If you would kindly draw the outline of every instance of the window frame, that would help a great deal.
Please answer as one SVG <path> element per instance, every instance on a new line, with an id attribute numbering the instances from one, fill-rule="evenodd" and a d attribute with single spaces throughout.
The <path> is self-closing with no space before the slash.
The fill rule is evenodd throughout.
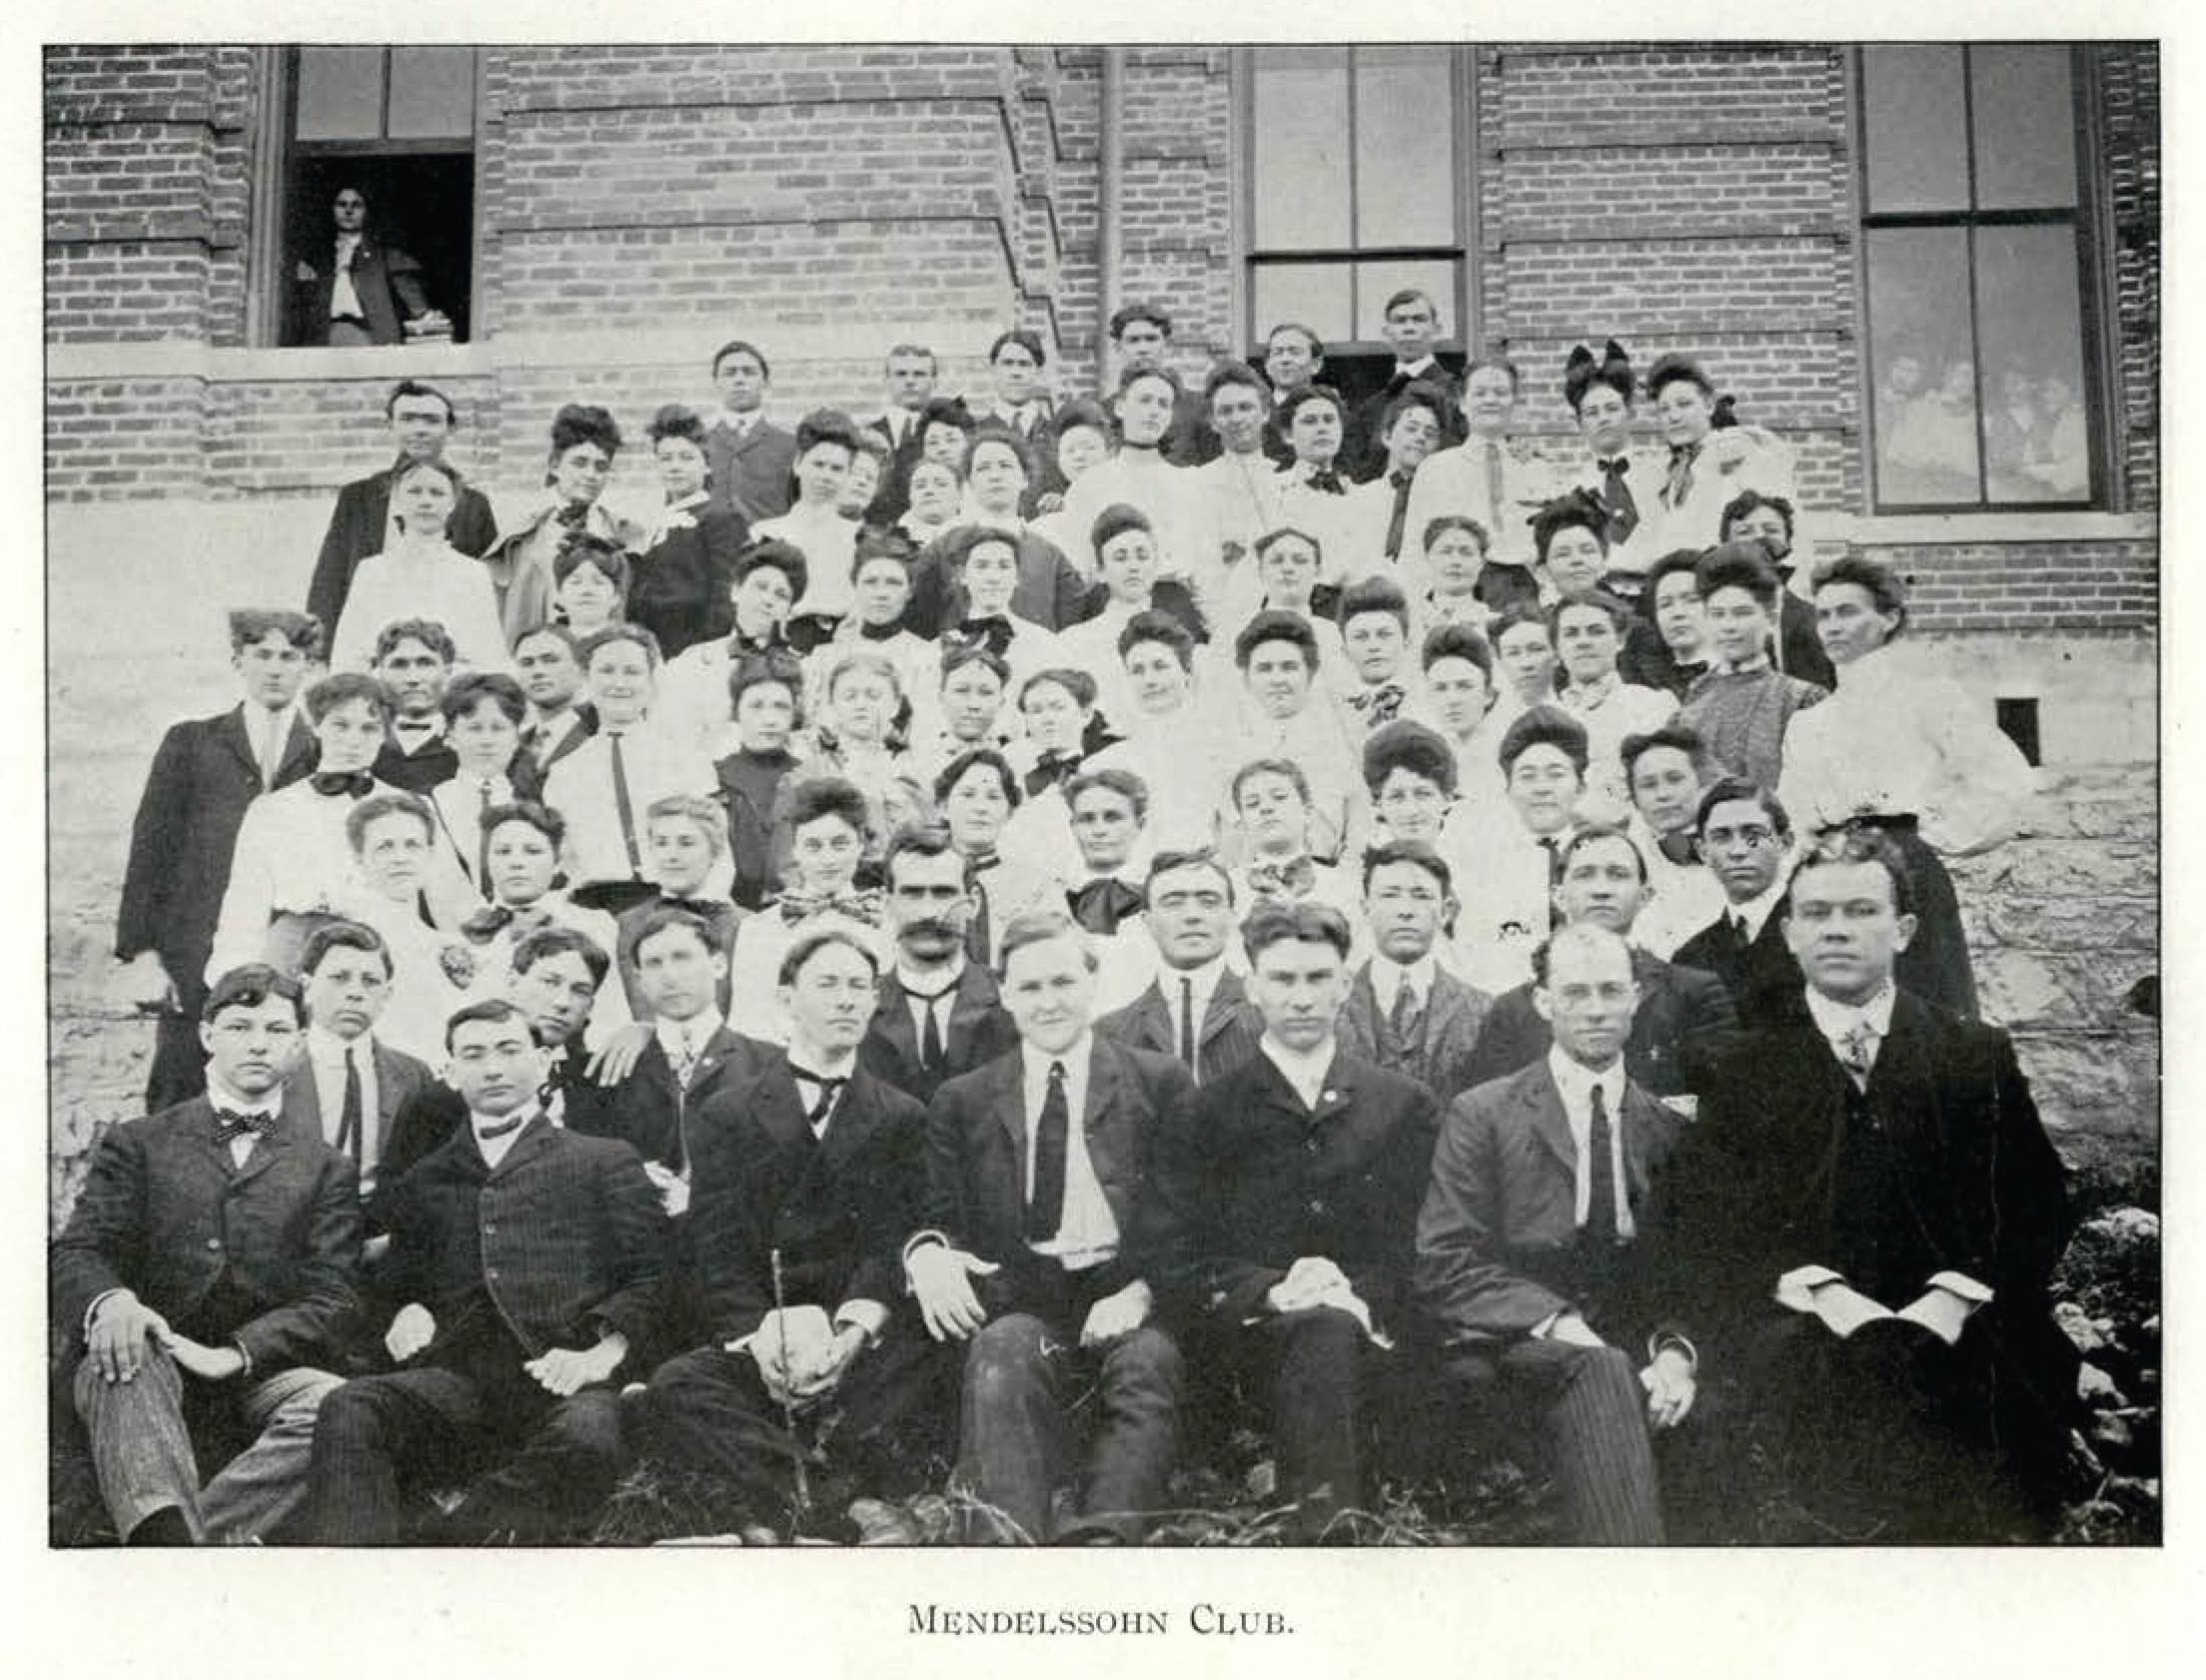
<path id="1" fill-rule="evenodd" d="M 1343 266 L 1349 268 L 1351 329 L 1355 327 L 1359 303 L 1354 265 L 1361 262 L 1443 262 L 1455 264 L 1456 284 L 1441 305 L 1454 326 L 1436 342 L 1435 353 L 1446 360 L 1467 354 L 1467 347 L 1478 342 L 1473 330 L 1479 294 L 1476 258 L 1479 247 L 1474 143 L 1478 132 L 1474 51 L 1461 43 L 1435 43 L 1431 50 L 1448 55 L 1451 152 L 1457 163 L 1453 206 L 1456 244 L 1438 245 L 1265 249 L 1255 242 L 1257 179 L 1262 162 L 1257 145 L 1255 107 L 1258 60 L 1265 47 L 1235 48 L 1232 61 L 1236 191 L 1233 196 L 1233 258 L 1238 275 L 1232 298 L 1236 335 L 1254 365 L 1263 362 L 1265 324 L 1256 317 L 1256 286 L 1262 269 Z M 1351 236 L 1355 225 L 1357 83 L 1354 54 L 1371 47 L 1406 43 L 1334 43 L 1347 53 L 1347 149 Z M 1393 356 L 1384 338 L 1326 339 L 1327 360 Z"/>
<path id="2" fill-rule="evenodd" d="M 1857 43 L 1848 52 L 1853 149 L 1855 278 L 1859 317 L 1863 512 L 1872 517 L 1938 515 L 1963 517 L 2120 512 L 2124 504 L 2113 427 L 2105 299 L 2113 296 L 2098 172 L 2096 93 L 2089 56 L 2077 43 L 2018 43 L 2064 46 L 2069 59 L 2073 127 L 2075 203 L 2060 208 L 1873 212 L 1869 202 L 1865 44 Z M 1989 496 L 1986 390 L 1978 296 L 1975 231 L 1991 227 L 2067 227 L 2074 238 L 2078 305 L 2078 349 L 2093 492 L 2080 499 L 2001 501 Z M 1972 502 L 1886 501 L 1878 484 L 1875 353 L 1869 267 L 1870 234 L 1886 230 L 1936 229 L 1960 231 L 1966 269 L 1970 356 L 1977 373 L 1976 435 L 1978 480 L 1985 493 Z M 2007 44 L 1965 40 L 1880 43 L 1894 47 L 1955 48 L 1962 54 L 1962 140 L 1966 179 L 1973 202 L 1977 179 L 1972 52 L 1979 46 Z"/>

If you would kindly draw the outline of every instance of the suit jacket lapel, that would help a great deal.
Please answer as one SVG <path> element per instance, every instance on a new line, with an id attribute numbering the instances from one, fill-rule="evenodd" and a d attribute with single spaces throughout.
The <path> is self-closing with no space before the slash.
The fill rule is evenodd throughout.
<path id="1" fill-rule="evenodd" d="M 281 1150 L 288 1148 L 298 1134 L 293 1128 L 280 1120 L 278 1125 L 260 1136 L 243 1166 L 235 1169 L 235 1182 L 241 1186 L 259 1177 L 275 1163 Z M 218 1143 L 216 1147 L 227 1159 L 227 1146 Z M 320 1138 L 318 1122 L 313 1135 Z"/>
<path id="2" fill-rule="evenodd" d="M 303 717 L 294 712 L 284 746 L 280 755 L 276 782 L 281 785 L 308 774 L 318 760 L 319 741 Z"/>
<path id="3" fill-rule="evenodd" d="M 919 1062 L 918 1043 L 909 1007 L 909 996 L 896 978 L 892 974 L 883 981 L 874 1019 L 874 1026 L 902 1063 L 915 1068 Z"/>
<path id="4" fill-rule="evenodd" d="M 1463 984 L 1444 970 L 1436 969 L 1434 983 L 1425 1012 L 1421 1031 L 1424 1045 L 1428 1047 L 1443 1043 L 1455 1020 L 1469 1008 L 1469 995 Z"/>
<path id="5" fill-rule="evenodd" d="M 503 1178 L 526 1164 L 528 1160 L 549 1146 L 554 1130 L 541 1113 L 525 1124 L 524 1130 L 497 1165 L 489 1170 L 488 1177 L 493 1180 Z M 473 1138 L 471 1124 L 463 1123 L 458 1140 L 463 1148 L 479 1150 Z"/>
<path id="6" fill-rule="evenodd" d="M 1239 1020 L 1246 995 L 1239 979 L 1230 970 L 1222 972 L 1199 1028 L 1199 1042 L 1205 1047 Z M 1169 1014 L 1166 1019 L 1169 1034 Z"/>
<path id="7" fill-rule="evenodd" d="M 284 1121 L 316 1137 L 321 1137 L 321 1113 L 318 1088 L 310 1058 L 302 1054 L 285 1084 L 282 1114 Z"/>
<path id="8" fill-rule="evenodd" d="M 1357 973 L 1344 1007 L 1345 1024 L 1353 1031 L 1359 1041 L 1376 1047 L 1380 1044 L 1378 1003 L 1370 965 L 1368 961 Z"/>
<path id="9" fill-rule="evenodd" d="M 1173 1054 L 1170 1010 L 1161 990 L 1162 977 L 1152 982 L 1136 1000 L 1131 1013 L 1131 1037 L 1139 1048 L 1161 1054 Z M 1201 1030 L 1208 1031 L 1207 1016 Z"/>
<path id="10" fill-rule="evenodd" d="M 377 1082 L 377 1108 L 378 1142 L 388 1138 L 399 1109 L 411 1093 L 402 1089 L 404 1076 L 395 1054 L 379 1040 L 373 1046 L 374 1065 Z"/>
<path id="11" fill-rule="evenodd" d="M 1009 1136 L 1013 1151 L 1014 1178 L 1012 1188 L 1017 1208 L 1023 1213 L 1026 1196 L 1027 1168 L 1027 1130 L 1024 1110 L 1023 1055 L 1011 1054 L 998 1064 L 990 1105 L 996 1124 Z"/>
<path id="12" fill-rule="evenodd" d="M 1092 1170 L 1123 1232 L 1128 1216 L 1127 1200 L 1130 1143 L 1114 1107 L 1119 1070 L 1118 1057 L 1105 1040 L 1093 1040 L 1081 1123 Z"/>
<path id="13" fill-rule="evenodd" d="M 262 771 L 244 715 L 244 704 L 225 714 L 218 728 L 218 735 L 251 775 L 256 785 L 262 784 Z"/>
<path id="14" fill-rule="evenodd" d="M 816 1159 L 816 1170 L 832 1173 L 838 1172 L 866 1145 L 883 1113 L 874 1081 L 861 1070 L 854 1069 L 832 1113 Z"/>
<path id="15" fill-rule="evenodd" d="M 1578 1147 L 1558 1088 L 1544 1058 L 1529 1069 L 1520 1086 L 1519 1100 L 1528 1106 L 1534 1134 L 1564 1166 L 1575 1182 L 1578 1166 Z"/>
<path id="16" fill-rule="evenodd" d="M 951 1007 L 945 1053 L 951 1048 L 947 1039 L 976 1032 L 980 1022 L 997 1004 L 993 982 L 982 967 L 968 959 L 958 981 Z M 908 1010 L 904 1014 L 905 1025 L 910 1026 Z"/>
<path id="17" fill-rule="evenodd" d="M 1652 1183 L 1654 1160 L 1657 1153 L 1665 1153 L 1676 1124 L 1666 1109 L 1628 1080 L 1621 1110 L 1623 1118 L 1623 1141 L 1627 1190 L 1633 1208 L 1640 1207 Z"/>

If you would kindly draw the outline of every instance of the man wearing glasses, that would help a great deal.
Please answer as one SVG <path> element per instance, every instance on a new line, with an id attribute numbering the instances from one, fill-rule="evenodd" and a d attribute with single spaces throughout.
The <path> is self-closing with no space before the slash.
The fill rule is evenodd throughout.
<path id="1" fill-rule="evenodd" d="M 1744 1029 L 1753 1032 L 1797 1013 L 1803 977 L 1784 939 L 1783 917 L 1777 913 L 1784 898 L 1783 868 L 1793 844 L 1788 814 L 1774 795 L 1740 778 L 1728 777 L 1711 784 L 1702 797 L 1694 820 L 1699 852 L 1725 897 L 1722 913 L 1676 948 L 1673 963 L 1712 974 L 1723 984 Z"/>

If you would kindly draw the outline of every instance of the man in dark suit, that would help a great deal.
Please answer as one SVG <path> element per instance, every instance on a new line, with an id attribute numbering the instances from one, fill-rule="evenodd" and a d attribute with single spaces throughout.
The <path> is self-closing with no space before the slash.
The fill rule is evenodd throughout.
<path id="1" fill-rule="evenodd" d="M 1365 1436 L 1393 1374 L 1385 1368 L 1402 1331 L 1416 1218 L 1429 1172 L 1438 1111 L 1432 1093 L 1414 1081 L 1343 1053 L 1335 1029 L 1348 986 L 1351 930 L 1341 911 L 1319 904 L 1269 901 L 1252 910 L 1242 933 L 1251 965 L 1250 989 L 1266 1024 L 1258 1052 L 1233 1073 L 1205 1088 L 1193 1109 L 1167 1117 L 1155 1175 L 1178 1243 L 1167 1288 L 1167 1315 L 1200 1356 L 1209 1353 L 1249 1392 L 1266 1396 L 1291 1532 L 1302 1540 L 1321 1540 L 1338 1516 L 1364 1504 Z"/>
<path id="2" fill-rule="evenodd" d="M 521 1007 L 501 999 L 465 1005 L 447 1027 L 452 1077 L 469 1111 L 469 1123 L 390 1189 L 389 1290 L 401 1304 L 383 1336 L 397 1371 L 351 1380 L 328 1397 L 316 1430 L 304 1527 L 316 1544 L 390 1544 L 402 1538 L 400 1473 L 430 1463 L 447 1472 L 482 1470 L 436 1532 L 451 1542 L 566 1538 L 610 1491 L 621 1455 L 615 1376 L 654 1331 L 663 1260 L 663 1228 L 651 1187 L 631 1147 L 553 1127 L 537 1101 L 547 1060 Z"/>
<path id="3" fill-rule="evenodd" d="M 1700 798 L 1693 825 L 1697 848 L 1724 895 L 1725 905 L 1718 918 L 1681 943 L 1672 955 L 1677 965 L 1715 975 L 1731 998 L 1743 1031 L 1754 1032 L 1798 1012 L 1802 994 L 1802 977 L 1786 941 L 1782 903 L 1784 895 L 1783 866 L 1791 850 L 1792 836 L 1788 816 L 1775 795 L 1737 777 L 1714 782 Z"/>
<path id="4" fill-rule="evenodd" d="M 1694 1098 L 1706 1090 L 1717 1065 L 1739 1038 L 1735 1012 L 1722 984 L 1711 975 L 1663 962 L 1634 947 L 1637 1008 L 1624 1054 L 1633 1082 L 1659 1098 Z M 1628 833 L 1605 825 L 1586 825 L 1562 848 L 1555 900 L 1567 926 L 1587 921 L 1626 937 L 1647 898 L 1645 862 Z M 1536 1062 L 1549 1048 L 1553 1038 L 1547 1019 L 1538 1011 L 1531 986 L 1521 986 L 1497 998 L 1474 1051 L 1469 1076 L 1474 1085 L 1498 1079 Z"/>
<path id="5" fill-rule="evenodd" d="M 787 512 L 793 499 L 793 473 L 797 452 L 795 434 L 774 425 L 764 418 L 763 401 L 770 383 L 770 369 L 760 350 L 739 339 L 722 346 L 713 358 L 712 376 L 723 405 L 706 429 L 706 449 L 712 501 L 732 508 L 751 525 Z"/>
<path id="6" fill-rule="evenodd" d="M 432 313 L 421 282 L 421 265 L 404 251 L 368 236 L 369 205 L 362 191 L 349 184 L 339 190 L 333 202 L 334 250 L 315 252 L 299 261 L 293 275 L 300 345 L 344 348 L 399 345 L 405 341 L 404 323 Z"/>
<path id="7" fill-rule="evenodd" d="M 394 387 L 386 403 L 387 420 L 399 452 L 392 466 L 342 486 L 314 568 L 306 609 L 333 633 L 347 600 L 354 575 L 362 558 L 385 552 L 395 532 L 391 510 L 391 493 L 400 473 L 419 460 L 442 461 L 458 417 L 448 397 L 435 388 L 407 379 Z M 482 491 L 462 481 L 447 532 L 448 543 L 462 552 L 479 557 L 490 549 L 497 536 L 495 512 Z"/>
<path id="8" fill-rule="evenodd" d="M 878 488 L 864 512 L 868 523 L 893 525 L 909 507 L 909 474 L 923 452 L 923 415 L 933 397 L 938 374 L 938 363 L 931 349 L 903 342 L 891 348 L 883 365 L 887 399 L 882 415 L 865 427 L 887 442 L 889 453 L 882 466 Z"/>
<path id="9" fill-rule="evenodd" d="M 1649 1429 L 1672 1427 L 1692 1406 L 1696 1354 L 1681 1336 L 1663 1329 L 1650 1336 L 1644 1368 L 1628 1349 L 1649 1326 L 1640 1303 L 1652 1282 L 1645 1254 L 1636 1252 L 1654 1174 L 1675 1143 L 1681 1123 L 1629 1078 L 1623 1051 L 1637 990 L 1630 953 L 1618 934 L 1584 922 L 1559 932 L 1535 952 L 1537 1006 L 1553 1028 L 1553 1047 L 1532 1066 L 1459 1096 L 1446 1118 L 1416 1236 L 1418 1300 L 1436 1332 L 1447 1390 L 1540 1418 L 1576 1542 L 1649 1545 L 1663 1537 Z"/>
<path id="10" fill-rule="evenodd" d="M 241 705 L 224 713 L 170 725 L 155 755 L 134 821 L 117 925 L 115 954 L 128 967 L 123 984 L 140 1009 L 156 1012 L 156 1045 L 146 1098 L 149 1112 L 158 1112 L 204 1090 L 204 1065 L 199 1036 L 208 965 L 244 811 L 257 795 L 299 780 L 314 769 L 318 743 L 294 706 L 301 684 L 320 647 L 320 628 L 313 618 L 290 612 L 241 610 L 228 615 L 232 657 L 244 690 Z"/>
<path id="11" fill-rule="evenodd" d="M 221 976 L 206 998 L 201 1036 L 209 1060 L 208 1095 L 113 1129 L 101 1140 L 69 1223 L 50 1251 L 54 1319 L 84 1343 L 72 1389 L 118 1538 L 132 1544 L 249 1540 L 270 1534 L 297 1504 L 318 1406 L 340 1379 L 319 1367 L 334 1364 L 353 1311 L 362 1227 L 353 1163 L 283 1118 L 281 1086 L 298 1049 L 301 999 L 297 984 L 275 969 L 253 964 Z M 203 1484 L 199 1465 L 229 1463 Z"/>
<path id="12" fill-rule="evenodd" d="M 1090 1031 L 1097 959 L 1084 934 L 1061 911 L 1013 916 L 1001 940 L 1003 997 L 1021 1036 L 1017 1050 L 943 1085 L 927 1111 L 925 1227 L 904 1246 L 904 1266 L 927 1328 L 937 1339 L 966 1341 L 957 1482 L 999 1518 L 989 1539 L 1135 1542 L 1163 1494 L 1174 1450 L 1182 1358 L 1172 1338 L 1153 1318 L 1152 1266 L 1174 1249 L 1167 1215 L 1147 1169 L 1166 1130 L 1183 1128 L 1196 1088 L 1176 1062 L 1110 1044 Z M 1060 1478 L 1079 1471 L 1074 1515 L 1052 1536 L 1052 1494 Z M 1075 1430 L 1082 1411 L 1094 1420 L 1084 1455 Z M 1074 1411 L 1073 1397 L 1092 1388 L 1095 1406 Z"/>
<path id="13" fill-rule="evenodd" d="M 1461 380 L 1438 362 L 1433 349 L 1442 332 L 1438 308 L 1428 293 L 1412 288 L 1398 291 L 1385 300 L 1384 334 L 1395 355 L 1395 365 L 1384 385 L 1357 410 L 1344 437 L 1339 457 L 1340 468 L 1363 482 L 1379 477 L 1387 468 L 1386 411 L 1413 382 L 1439 389 L 1447 399 L 1440 449 L 1463 443 L 1470 433 L 1462 411 L 1463 389 Z"/>
<path id="14" fill-rule="evenodd" d="M 784 1406 L 810 1420 L 833 1419 L 819 1437 L 870 1492 L 898 1479 L 901 1424 L 921 1406 L 946 1426 L 948 1361 L 903 1299 L 900 1245 L 921 1220 L 923 1108 L 856 1065 L 856 1051 L 873 1007 L 877 959 L 855 935 L 831 929 L 801 936 L 782 961 L 778 991 L 791 1026 L 788 1048 L 747 1045 L 743 1073 L 699 1114 L 692 1164 L 692 1232 L 704 1343 L 659 1366 L 635 1411 L 640 1447 L 727 1490 L 736 1509 L 713 1520 L 770 1519 L 789 1504 L 792 1472 Z"/>
<path id="15" fill-rule="evenodd" d="M 1129 1047 L 1177 1059 L 1206 1087 L 1236 1071 L 1254 1055 L 1263 1031 L 1263 1019 L 1239 978 L 1226 965 L 1226 947 L 1235 925 L 1233 881 L 1215 854 L 1206 851 L 1160 852 L 1153 857 L 1147 880 L 1147 925 L 1161 960 L 1155 979 L 1129 1004 L 1098 1021 L 1097 1033 Z"/>
<path id="16" fill-rule="evenodd" d="M 1107 327 L 1119 361 L 1117 390 L 1123 392 L 1126 376 L 1134 371 L 1165 369 L 1174 328 L 1169 314 L 1154 303 L 1136 302 L 1115 311 Z M 1190 390 L 1175 386 L 1173 418 L 1158 447 L 1166 459 L 1176 465 L 1195 466 L 1217 457 L 1222 445 L 1210 425 L 1205 397 L 1199 388 Z"/>
<path id="17" fill-rule="evenodd" d="M 590 738 L 596 725 L 594 709 L 579 697 L 585 680 L 575 639 L 563 625 L 545 624 L 518 637 L 512 649 L 516 671 L 530 704 L 530 716 L 521 733 L 521 749 L 533 760 L 541 782 L 556 764 Z"/>
<path id="18" fill-rule="evenodd" d="M 1451 868 L 1428 846 L 1418 842 L 1389 842 L 1368 850 L 1363 863 L 1365 916 L 1376 954 L 1356 972 L 1342 1008 L 1338 1028 L 1343 1054 L 1409 1075 L 1445 1103 L 1474 1083 L 1471 1058 L 1494 999 L 1441 968 L 1434 955 L 1442 929 L 1455 913 Z"/>
<path id="19" fill-rule="evenodd" d="M 427 619 L 405 619 L 383 626 L 377 634 L 373 673 L 388 688 L 395 708 L 386 740 L 370 770 L 379 781 L 407 792 L 422 795 L 459 773 L 459 756 L 447 736 L 442 705 L 458 649 L 443 624 Z"/>
<path id="20" fill-rule="evenodd" d="M 378 1166 L 404 1106 L 436 1082 L 427 1065 L 376 1040 L 374 1025 L 390 996 L 393 971 L 390 950 L 380 934 L 363 923 L 336 920 L 317 928 L 307 939 L 301 963 L 306 1017 L 302 1051 L 284 1087 L 284 1120 L 350 1158 L 357 1170 L 364 1203 L 373 1197 Z"/>
<path id="21" fill-rule="evenodd" d="M 945 1080 L 987 1064 L 1014 1049 L 1019 1039 L 993 976 L 966 956 L 966 940 L 976 909 L 970 860 L 956 851 L 944 826 L 923 825 L 902 830 L 891 839 L 882 866 L 886 889 L 885 916 L 895 947 L 894 967 L 881 979 L 876 1007 L 858 1055 L 867 1071 L 922 1103 L 929 1102 Z"/>
<path id="22" fill-rule="evenodd" d="M 2071 1232 L 2064 1177 L 2005 1032 L 1962 1020 L 1893 986 L 1894 960 L 1913 933 L 1912 882 L 1889 840 L 1866 828 L 1824 836 L 1801 857 L 1788 885 L 1787 939 L 1804 977 L 1802 1010 L 1755 1033 L 1726 1064 L 1670 1180 L 1678 1273 L 1737 1414 L 1752 1419 L 1790 1495 L 1816 1519 L 1819 1535 L 1949 1543 L 2043 1537 L 2056 1502 L 2074 1405 L 2078 1356 L 2050 1317 L 2046 1285 Z"/>

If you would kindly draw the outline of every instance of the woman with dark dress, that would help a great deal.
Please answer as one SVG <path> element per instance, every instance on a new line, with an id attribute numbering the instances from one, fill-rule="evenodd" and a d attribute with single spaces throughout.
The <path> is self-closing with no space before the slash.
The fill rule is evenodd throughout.
<path id="1" fill-rule="evenodd" d="M 695 644 L 726 632 L 729 618 L 728 591 L 735 557 L 748 540 L 748 526 L 741 514 L 710 499 L 704 425 L 694 412 L 675 404 L 658 409 L 646 429 L 666 500 L 654 529 L 636 558 L 627 604 L 628 618 L 653 632 L 668 660 Z"/>

